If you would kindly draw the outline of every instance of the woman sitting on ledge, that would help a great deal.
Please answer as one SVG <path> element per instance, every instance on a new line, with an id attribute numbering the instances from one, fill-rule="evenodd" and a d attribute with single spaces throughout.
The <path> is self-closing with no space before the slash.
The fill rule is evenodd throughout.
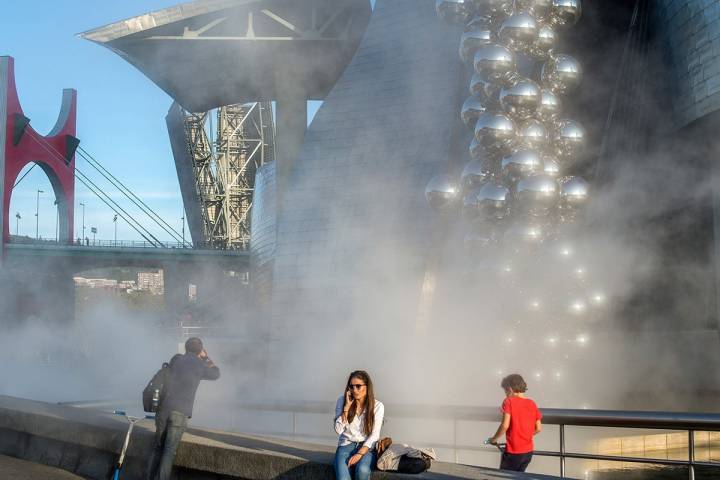
<path id="1" fill-rule="evenodd" d="M 369 480 L 371 471 L 376 461 L 375 445 L 379 439 L 384 416 L 384 405 L 379 401 L 375 400 L 372 382 L 367 372 L 359 370 L 351 373 L 347 382 L 345 392 L 337 401 L 335 415 L 335 431 L 340 435 L 334 461 L 334 467 L 337 480 L 352 480 L 351 469 L 355 470 L 355 480 Z"/>

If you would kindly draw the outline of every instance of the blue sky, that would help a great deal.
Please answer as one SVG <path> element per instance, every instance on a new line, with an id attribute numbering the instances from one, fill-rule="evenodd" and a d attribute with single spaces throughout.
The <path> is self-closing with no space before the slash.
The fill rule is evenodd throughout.
<path id="1" fill-rule="evenodd" d="M 99 160 L 166 220 L 179 231 L 183 209 L 164 119 L 172 99 L 133 67 L 109 50 L 77 37 L 77 33 L 140 14 L 178 4 L 179 0 L 126 0 L 115 2 L 84 0 L 43 0 L 39 2 L 4 2 L 0 26 L 0 55 L 9 55 L 15 58 L 17 85 L 22 106 L 33 127 L 41 134 L 47 133 L 54 124 L 59 110 L 62 88 L 78 89 L 78 134 L 83 148 Z M 14 190 L 11 202 L 11 233 L 16 231 L 15 214 L 20 212 L 19 234 L 35 237 L 36 190 L 42 190 L 39 208 L 39 235 L 45 238 L 55 238 L 55 217 L 54 196 L 47 177 L 36 167 Z M 79 201 L 86 203 L 85 220 L 88 237 L 91 225 L 98 228 L 98 239 L 113 239 L 113 212 L 82 185 L 77 184 L 75 233 L 81 230 Z M 140 238 L 128 225 L 118 221 L 118 239 L 132 240 Z M 83 171 L 90 170 L 79 157 L 77 166 Z M 318 107 L 316 102 L 308 111 L 313 116 Z"/>

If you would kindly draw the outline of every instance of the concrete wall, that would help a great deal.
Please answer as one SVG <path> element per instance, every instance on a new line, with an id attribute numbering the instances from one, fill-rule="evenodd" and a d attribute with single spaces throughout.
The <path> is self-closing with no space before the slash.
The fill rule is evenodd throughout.
<path id="1" fill-rule="evenodd" d="M 88 479 L 101 480 L 109 478 L 124 441 L 128 425 L 124 417 L 94 410 L 50 404 L 12 397 L 0 396 L 0 454 L 61 468 Z M 191 427 L 184 436 L 175 459 L 176 480 L 200 479 L 205 480 L 330 480 L 334 478 L 332 463 L 334 448 L 311 444 L 248 436 L 236 433 Z M 555 477 L 520 474 L 509 476 L 507 472 L 457 465 L 434 463 L 432 471 L 412 477 L 421 480 L 446 480 L 459 479 L 478 480 L 523 479 L 550 480 Z M 122 478 L 131 479 L 142 478 L 154 434 L 153 421 L 145 419 L 136 424 L 128 449 Z M 407 476 L 377 471 L 372 474 L 372 480 L 401 480 Z"/>
<path id="2" fill-rule="evenodd" d="M 681 128 L 705 115 L 720 109 L 720 4 L 715 0 L 658 0 L 654 14 L 655 27 L 669 66 L 668 74 L 671 81 L 670 93 L 674 98 L 674 124 L 676 128 Z"/>
<path id="3" fill-rule="evenodd" d="M 464 99 L 464 89 L 458 88 L 464 72 L 456 54 L 460 30 L 445 26 L 437 19 L 433 0 L 378 0 L 368 30 L 353 60 L 317 114 L 309 130 L 289 181 L 278 221 L 278 239 L 274 272 L 272 346 L 286 358 L 296 349 L 304 349 L 296 333 L 315 329 L 329 339 L 332 329 L 343 328 L 367 316 L 379 317 L 402 327 L 416 309 L 424 273 L 427 248 L 437 226 L 424 200 L 424 188 L 430 177 L 446 168 L 460 105 Z M 287 374 L 303 365 L 276 365 Z M 311 381 L 326 382 L 322 373 Z M 390 306 L 384 299 L 394 300 Z"/>

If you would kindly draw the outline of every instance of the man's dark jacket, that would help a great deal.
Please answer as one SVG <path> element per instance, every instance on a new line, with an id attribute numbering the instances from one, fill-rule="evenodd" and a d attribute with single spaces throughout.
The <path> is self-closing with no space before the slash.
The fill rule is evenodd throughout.
<path id="1" fill-rule="evenodd" d="M 164 398 L 161 407 L 162 412 L 168 414 L 173 410 L 181 413 L 191 418 L 196 392 L 201 380 L 216 380 L 221 376 L 218 366 L 210 366 L 209 361 L 200 358 L 195 354 L 187 353 L 183 355 L 177 355 L 170 361 L 170 373 Z"/>

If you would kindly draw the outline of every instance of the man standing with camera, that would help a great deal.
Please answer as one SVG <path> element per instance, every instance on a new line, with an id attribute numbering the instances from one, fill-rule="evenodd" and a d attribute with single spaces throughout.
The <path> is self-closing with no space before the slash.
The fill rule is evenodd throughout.
<path id="1" fill-rule="evenodd" d="M 219 368 L 211 361 L 203 347 L 203 342 L 198 338 L 194 337 L 187 340 L 185 344 L 186 353 L 182 355 L 177 355 L 170 361 L 170 370 L 164 395 L 155 418 L 156 430 L 153 450 L 149 460 L 146 480 L 169 480 L 175 456 L 183 434 L 191 417 L 196 393 L 201 380 L 217 380 L 220 376 Z"/>

